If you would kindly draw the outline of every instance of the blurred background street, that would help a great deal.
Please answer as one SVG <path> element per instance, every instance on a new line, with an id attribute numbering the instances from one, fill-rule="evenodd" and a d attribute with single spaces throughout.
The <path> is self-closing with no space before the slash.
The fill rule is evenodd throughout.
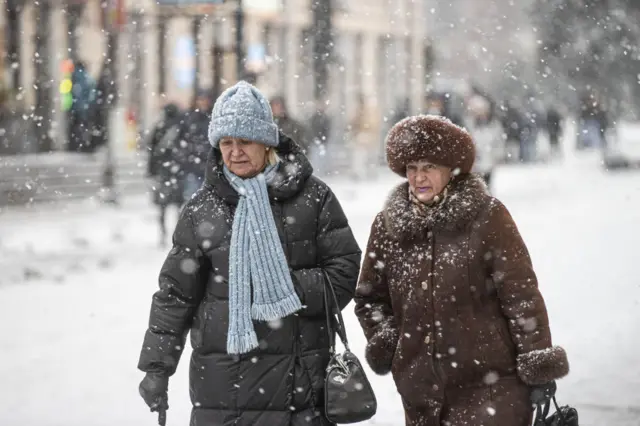
<path id="1" fill-rule="evenodd" d="M 485 176 L 491 190 L 510 209 L 528 245 L 550 313 L 554 342 L 567 348 L 573 373 L 559 382 L 558 402 L 578 407 L 581 426 L 640 426 L 640 341 L 636 336 L 640 318 L 640 281 L 635 267 L 640 219 L 640 4 L 632 0 L 234 0 L 0 0 L 0 301 L 0 426 L 156 425 L 156 421 L 138 395 L 137 360 L 148 316 L 148 305 L 179 209 L 201 183 L 208 149 L 207 129 L 211 107 L 221 92 L 243 78 L 267 94 L 278 125 L 304 148 L 318 176 L 327 181 L 342 203 L 361 247 L 365 247 L 371 222 L 398 178 L 386 169 L 384 138 L 391 126 L 407 116 L 424 113 L 441 115 L 468 129 L 477 145 L 476 172 Z M 403 425 L 402 406 L 390 377 L 378 377 L 367 370 L 379 398 L 379 414 L 366 425 Z M 169 426 L 185 424 L 190 409 L 186 350 L 170 388 Z M 362 357 L 365 343 L 351 305 L 345 311 L 354 351 Z"/>

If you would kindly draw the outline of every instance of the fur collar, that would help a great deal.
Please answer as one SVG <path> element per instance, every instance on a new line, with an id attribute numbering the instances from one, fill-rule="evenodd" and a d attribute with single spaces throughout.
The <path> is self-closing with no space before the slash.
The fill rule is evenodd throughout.
<path id="1" fill-rule="evenodd" d="M 442 202 L 428 208 L 426 216 L 421 216 L 415 212 L 409 197 L 408 182 L 402 183 L 391 192 L 383 210 L 386 231 L 393 239 L 405 241 L 425 238 L 429 231 L 436 230 L 454 231 L 464 229 L 471 221 L 475 219 L 479 212 L 490 199 L 486 185 L 480 176 L 469 174 L 456 177 L 448 186 L 448 195 Z"/>

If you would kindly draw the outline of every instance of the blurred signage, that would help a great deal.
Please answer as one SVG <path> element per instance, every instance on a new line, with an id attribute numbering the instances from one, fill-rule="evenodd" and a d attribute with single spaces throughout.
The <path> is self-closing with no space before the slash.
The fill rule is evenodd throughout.
<path id="1" fill-rule="evenodd" d="M 161 6 L 183 6 L 204 5 L 211 5 L 220 4 L 224 3 L 224 0 L 156 0 L 156 3 Z"/>
<path id="2" fill-rule="evenodd" d="M 196 53 L 195 44 L 192 38 L 187 36 L 177 38 L 174 53 L 175 57 L 174 62 L 174 77 L 177 84 L 180 88 L 190 88 L 193 84 L 195 79 L 196 65 Z"/>
<path id="3" fill-rule="evenodd" d="M 166 14 L 171 14 L 175 13 L 196 15 L 200 15 L 212 13 L 216 6 L 219 6 L 228 1 L 224 0 L 155 0 L 160 9 L 161 13 Z"/>
<path id="4" fill-rule="evenodd" d="M 266 50 L 264 44 L 250 44 L 247 50 L 246 65 L 246 69 L 252 72 L 256 73 L 260 73 L 264 71 L 266 67 Z"/>
<path id="5" fill-rule="evenodd" d="M 110 30 L 114 31 L 118 31 L 122 29 L 126 23 L 126 19 L 125 0 L 108 0 L 105 2 L 105 6 L 103 10 L 103 23 L 104 27 Z"/>
<path id="6" fill-rule="evenodd" d="M 282 12 L 282 0 L 243 0 L 243 5 L 246 10 L 253 13 L 274 14 Z"/>

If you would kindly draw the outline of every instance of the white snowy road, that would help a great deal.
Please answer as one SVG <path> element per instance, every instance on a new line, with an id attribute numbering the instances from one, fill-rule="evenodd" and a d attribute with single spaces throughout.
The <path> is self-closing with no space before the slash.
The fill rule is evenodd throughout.
<path id="1" fill-rule="evenodd" d="M 146 200 L 127 199 L 119 211 L 84 203 L 62 208 L 30 211 L 16 210 L 0 213 L 0 398 L 0 426 L 133 426 L 157 424 L 136 392 L 142 374 L 135 369 L 146 322 L 149 304 L 164 251 L 157 248 L 154 215 Z M 565 346 L 571 359 L 572 375 L 559 383 L 558 400 L 579 407 L 582 426 L 640 426 L 640 341 L 637 330 L 640 323 L 640 279 L 637 272 L 638 251 L 636 245 L 640 237 L 640 173 L 605 174 L 592 157 L 563 166 L 508 167 L 498 171 L 495 192 L 510 209 L 530 249 L 549 310 L 555 343 Z M 339 182 L 332 186 L 342 201 L 361 246 L 365 246 L 370 224 L 396 179 L 387 175 L 376 182 L 355 185 Z M 403 425 L 402 410 L 391 378 L 370 375 L 379 397 L 379 415 L 367 425 Z M 178 372 L 171 381 L 169 426 L 186 425 L 189 414 L 187 375 L 188 357 L 186 351 Z M 365 342 L 350 308 L 346 312 L 353 347 L 361 356 Z"/>

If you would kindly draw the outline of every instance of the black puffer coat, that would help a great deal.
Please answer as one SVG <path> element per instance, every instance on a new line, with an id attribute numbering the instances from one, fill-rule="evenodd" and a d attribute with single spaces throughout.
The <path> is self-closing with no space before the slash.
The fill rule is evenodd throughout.
<path id="1" fill-rule="evenodd" d="M 173 247 L 161 270 L 160 289 L 153 297 L 149 328 L 145 336 L 139 366 L 142 371 L 163 371 L 170 375 L 174 373 L 183 348 L 186 334 L 190 329 L 193 351 L 190 373 L 190 390 L 193 408 L 190 426 L 238 425 L 267 426 L 330 425 L 322 414 L 324 377 L 329 358 L 329 344 L 324 315 L 323 289 L 325 279 L 323 270 L 330 276 L 342 309 L 350 302 L 354 294 L 361 254 L 338 200 L 324 183 L 312 176 L 312 168 L 298 146 L 281 132 L 278 152 L 284 162 L 280 166 L 282 181 L 268 189 L 279 235 L 292 273 L 295 287 L 305 308 L 297 314 L 285 318 L 276 325 L 253 322 L 261 348 L 240 356 L 231 356 L 226 353 L 229 311 L 228 296 L 228 258 L 233 216 L 238 197 L 221 172 L 219 151 L 214 149 L 209 155 L 206 182 L 185 207 L 174 234 Z"/>

